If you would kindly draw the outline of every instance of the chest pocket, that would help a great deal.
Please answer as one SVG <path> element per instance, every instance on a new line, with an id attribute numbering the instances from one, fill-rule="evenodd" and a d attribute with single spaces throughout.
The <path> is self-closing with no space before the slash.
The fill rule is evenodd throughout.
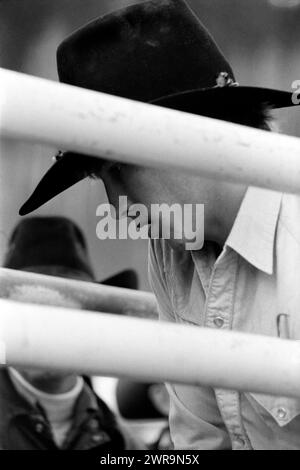
<path id="1" fill-rule="evenodd" d="M 296 398 L 282 397 L 250 393 L 246 394 L 257 411 L 267 420 L 272 419 L 271 423 L 275 423 L 282 428 L 283 428 L 293 422 L 296 418 L 300 433 L 300 399 Z M 284 322 L 277 322 L 277 332 L 279 337 L 287 337 L 294 341 L 300 339 L 300 319 L 298 315 L 287 314 Z"/>
<path id="2" fill-rule="evenodd" d="M 272 426 L 272 423 L 277 425 L 282 428 L 290 424 L 293 420 L 298 419 L 299 421 L 299 431 L 300 429 L 300 399 L 294 398 L 280 397 L 276 397 L 267 395 L 250 393 L 249 394 L 245 394 L 248 399 L 257 412 L 267 421 L 270 426 Z"/>

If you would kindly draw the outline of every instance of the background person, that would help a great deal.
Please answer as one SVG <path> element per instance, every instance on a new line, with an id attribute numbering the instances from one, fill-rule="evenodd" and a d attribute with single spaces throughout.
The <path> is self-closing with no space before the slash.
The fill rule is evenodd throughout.
<path id="1" fill-rule="evenodd" d="M 82 377 L 72 373 L 10 367 L 0 369 L 0 448 L 11 450 L 95 450 L 100 453 L 113 450 L 144 448 L 143 444 L 132 438 L 128 431 L 119 424 L 115 416 Z M 94 282 L 93 272 L 89 259 L 84 237 L 80 229 L 70 220 L 60 217 L 33 217 L 21 221 L 14 231 L 9 241 L 4 267 L 71 279 Z M 12 290 L 9 297 L 12 300 L 67 308 L 82 309 L 80 303 L 51 288 L 21 285 Z M 112 280 L 105 280 L 107 284 L 115 283 L 128 287 L 127 272 L 116 275 Z M 134 281 L 134 273 L 129 272 L 129 278 Z"/>

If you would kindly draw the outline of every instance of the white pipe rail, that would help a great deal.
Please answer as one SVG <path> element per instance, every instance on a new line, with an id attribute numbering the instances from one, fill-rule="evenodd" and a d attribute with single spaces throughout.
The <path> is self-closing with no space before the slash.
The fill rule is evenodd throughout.
<path id="1" fill-rule="evenodd" d="M 249 128 L 229 123 L 180 112 L 91 91 L 6 70 L 0 68 L 0 136 L 51 145 L 59 148 L 119 161 L 152 167 L 165 168 L 172 168 L 208 177 L 288 192 L 300 192 L 300 139 Z"/>
<path id="2" fill-rule="evenodd" d="M 164 381 L 189 384 L 201 384 L 216 387 L 278 395 L 300 397 L 300 342 L 232 332 L 222 332 L 211 329 L 123 317 L 119 316 L 18 303 L 7 300 L 0 300 L 0 340 L 6 351 L 6 364 L 18 367 L 30 367 L 106 376 L 128 377 L 144 381 Z"/>
<path id="3" fill-rule="evenodd" d="M 157 305 L 155 297 L 152 293 L 133 290 L 103 285 L 99 283 L 94 283 L 75 280 L 21 271 L 4 268 L 0 268 L 0 298 L 14 298 L 14 294 L 19 288 L 25 289 L 32 286 L 44 287 L 55 290 L 68 298 L 78 302 L 84 310 L 98 311 L 153 319 L 158 318 Z"/>

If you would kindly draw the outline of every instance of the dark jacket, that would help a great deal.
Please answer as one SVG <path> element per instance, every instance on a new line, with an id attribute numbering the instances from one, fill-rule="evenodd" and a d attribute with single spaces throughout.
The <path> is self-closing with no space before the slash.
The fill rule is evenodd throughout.
<path id="1" fill-rule="evenodd" d="M 18 394 L 13 385 L 6 370 L 1 368 L 0 373 L 0 449 L 9 450 L 59 450 L 53 439 L 50 425 L 42 408 L 32 406 Z M 125 439 L 119 429 L 113 414 L 102 400 L 98 398 L 86 383 L 77 401 L 74 410 L 73 425 L 61 450 L 90 450 L 104 453 L 111 450 L 122 450 L 126 448 Z"/>

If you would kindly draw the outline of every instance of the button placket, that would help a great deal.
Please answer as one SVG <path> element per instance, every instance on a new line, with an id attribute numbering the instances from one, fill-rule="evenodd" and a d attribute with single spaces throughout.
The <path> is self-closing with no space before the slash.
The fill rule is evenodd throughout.
<path id="1" fill-rule="evenodd" d="M 220 411 L 227 428 L 232 444 L 232 450 L 252 450 L 251 444 L 247 435 L 243 427 L 240 408 L 240 397 L 239 392 L 220 389 L 216 389 L 215 391 L 218 404 Z"/>
<path id="2" fill-rule="evenodd" d="M 206 319 L 205 326 L 212 328 L 228 328 L 232 324 L 233 300 L 236 273 L 237 271 L 237 254 L 232 251 L 225 251 L 216 263 L 213 270 L 207 295 L 205 317 Z M 222 300 L 222 304 L 220 307 L 220 297 Z"/>
<path id="3" fill-rule="evenodd" d="M 206 327 L 229 329 L 233 321 L 233 314 L 234 310 L 233 306 L 235 293 L 236 277 L 238 270 L 238 256 L 234 251 L 228 250 L 216 264 L 214 268 L 210 284 L 207 301 L 206 322 Z M 217 389 L 215 389 L 216 397 L 220 411 L 229 433 L 232 441 L 232 448 L 238 450 L 246 450 L 251 449 L 251 445 L 243 428 L 240 407 L 239 392 Z"/>

